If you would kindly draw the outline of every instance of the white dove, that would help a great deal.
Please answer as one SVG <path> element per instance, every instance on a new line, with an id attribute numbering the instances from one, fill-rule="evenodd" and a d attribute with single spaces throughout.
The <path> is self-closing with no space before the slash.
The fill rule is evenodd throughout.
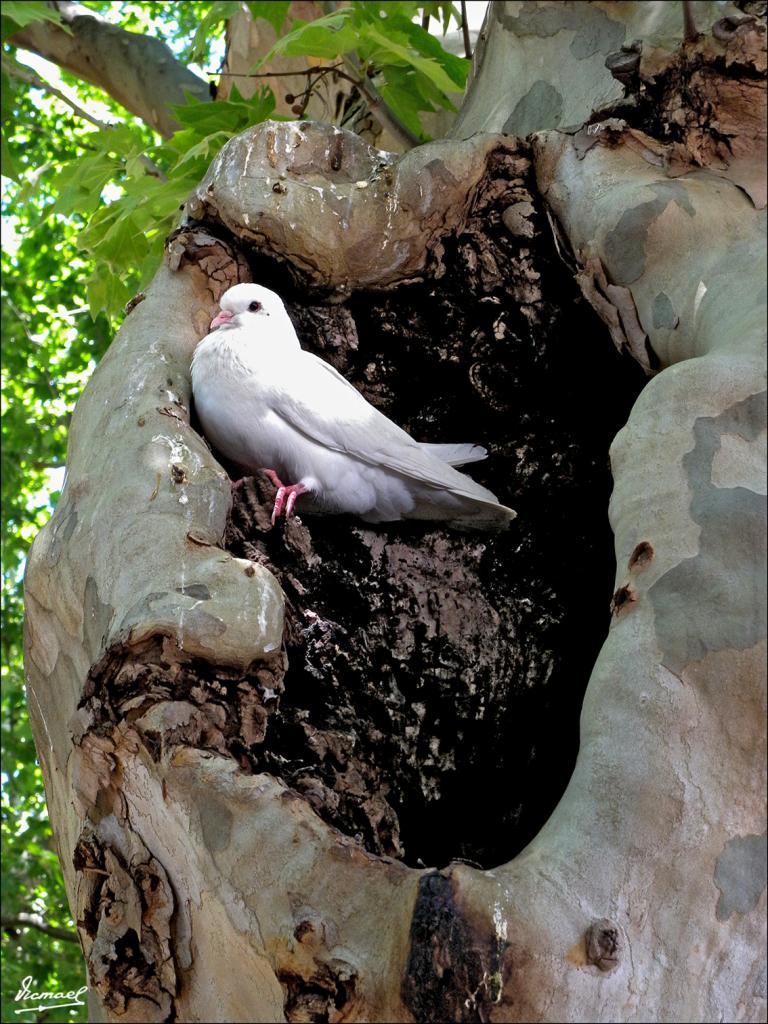
<path id="1" fill-rule="evenodd" d="M 444 520 L 455 526 L 491 529 L 506 526 L 516 513 L 497 502 L 495 495 L 452 467 L 485 458 L 486 450 L 473 444 L 420 444 L 369 403 L 345 378 L 323 360 L 301 349 L 297 334 L 278 294 L 256 284 L 238 284 L 221 296 L 221 311 L 211 323 L 211 332 L 197 344 L 192 363 L 192 383 L 195 405 L 204 432 L 215 448 L 249 475 L 261 468 L 278 488 L 272 516 L 273 524 L 282 511 L 289 518 L 300 495 L 306 495 L 312 511 L 355 514 L 367 523 L 409 519 Z"/>

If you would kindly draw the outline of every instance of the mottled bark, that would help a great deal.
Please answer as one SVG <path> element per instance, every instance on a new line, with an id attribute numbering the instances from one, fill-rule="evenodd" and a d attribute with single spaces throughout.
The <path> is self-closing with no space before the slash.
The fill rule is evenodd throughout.
<path id="1" fill-rule="evenodd" d="M 421 148 L 396 161 L 331 128 L 265 124 L 229 143 L 186 208 L 191 222 L 171 240 L 167 265 L 129 316 L 73 418 L 68 477 L 57 513 L 35 542 L 27 571 L 29 701 L 65 873 L 101 1014 L 108 1020 L 760 1020 L 766 1010 L 760 959 L 765 915 L 764 753 L 765 592 L 757 560 L 764 551 L 764 275 L 756 149 L 763 139 L 718 78 L 746 83 L 759 77 L 765 36 L 756 22 L 665 50 L 656 36 L 655 105 L 644 102 L 651 80 L 621 66 L 632 101 L 604 116 L 605 43 L 633 35 L 639 5 L 501 4 L 475 79 L 480 90 L 495 33 L 521 40 L 509 18 L 526 18 L 528 46 L 546 46 L 553 80 L 573 76 L 589 128 L 539 132 L 529 145 L 495 134 Z M 302 338 L 346 373 L 380 407 L 424 439 L 487 441 L 492 457 L 476 469 L 519 513 L 508 533 L 484 538 L 414 525 L 376 527 L 323 517 L 269 529 L 270 484 L 257 478 L 231 508 L 227 477 L 190 422 L 188 362 L 223 287 L 252 275 L 284 292 Z M 584 696 L 579 757 L 561 800 L 545 822 L 570 773 L 575 709 L 603 630 L 605 449 L 637 385 L 608 338 L 652 376 L 611 448 L 616 562 L 611 625 Z M 585 62 L 574 10 L 590 11 L 595 60 Z M 712 126 L 718 96 L 731 117 L 727 145 Z M 461 133 L 472 136 L 472 100 Z"/>
<path id="2" fill-rule="evenodd" d="M 694 64 L 698 55 L 706 54 L 717 67 L 718 77 L 729 93 L 739 80 L 739 63 L 754 64 L 757 54 L 764 51 L 764 18 L 741 11 L 751 5 L 703 0 L 690 5 L 699 35 L 692 43 L 683 45 L 683 2 L 615 4 L 609 0 L 590 2 L 532 2 L 521 4 L 501 0 L 490 5 L 474 58 L 473 79 L 467 99 L 450 134 L 461 139 L 480 131 L 501 131 L 523 137 L 547 129 L 576 129 L 590 121 L 625 112 L 637 126 L 645 105 L 657 106 L 660 91 L 658 77 L 666 81 L 677 67 Z M 685 73 L 679 80 L 672 124 L 677 118 L 697 122 L 712 144 L 717 134 L 717 119 L 701 100 L 701 83 L 692 74 L 690 84 Z M 732 136 L 752 139 L 746 123 L 762 124 L 757 136 L 765 137 L 764 121 L 759 117 L 764 88 L 749 93 L 757 100 L 757 111 L 743 97 L 735 103 L 738 123 Z"/>

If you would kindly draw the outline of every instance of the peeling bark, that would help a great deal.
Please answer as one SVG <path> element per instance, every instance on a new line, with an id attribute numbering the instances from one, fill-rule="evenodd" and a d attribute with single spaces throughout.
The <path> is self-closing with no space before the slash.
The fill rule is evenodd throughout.
<path id="1" fill-rule="evenodd" d="M 491 42 L 475 54 L 475 81 L 450 135 L 464 139 L 479 131 L 502 131 L 524 137 L 547 128 L 575 131 L 588 124 L 591 142 L 611 117 L 625 118 L 629 127 L 642 128 L 658 142 L 668 143 L 664 160 L 669 176 L 687 173 L 691 165 L 710 169 L 743 187 L 759 208 L 765 207 L 766 117 L 766 16 L 743 12 L 734 4 L 700 2 L 695 5 L 697 36 L 683 45 L 682 3 L 634 4 L 620 8 L 611 3 L 527 3 L 522 6 L 501 2 L 491 5 L 484 34 Z M 517 69 L 502 102 L 491 84 L 506 76 L 509 65 Z M 489 31 L 495 22 L 506 31 Z"/>

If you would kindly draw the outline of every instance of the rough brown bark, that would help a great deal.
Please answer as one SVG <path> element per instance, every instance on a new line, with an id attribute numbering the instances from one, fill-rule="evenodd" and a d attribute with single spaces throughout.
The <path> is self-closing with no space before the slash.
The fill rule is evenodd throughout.
<path id="1" fill-rule="evenodd" d="M 565 787 L 575 757 L 577 710 L 607 614 L 613 567 L 608 532 L 600 514 L 609 488 L 604 453 L 644 376 L 596 341 L 595 363 L 587 368 L 572 340 L 600 332 L 596 322 L 575 304 L 576 293 L 553 249 L 548 226 L 529 188 L 526 147 L 504 144 L 491 154 L 464 224 L 433 246 L 423 282 L 382 295 L 357 296 L 340 307 L 290 306 L 305 345 L 336 365 L 368 398 L 419 438 L 469 436 L 491 445 L 491 458 L 474 472 L 515 504 L 524 523 L 499 536 L 479 537 L 410 524 L 368 530 L 348 519 L 316 519 L 273 531 L 267 514 L 274 489 L 263 479 L 237 499 L 226 541 L 231 551 L 266 565 L 276 574 L 288 599 L 287 644 L 289 667 L 279 709 L 254 763 L 287 780 L 307 797 L 324 819 L 361 840 L 369 851 L 404 858 L 408 864 L 444 864 L 457 857 L 490 867 L 507 859 L 538 831 Z M 528 212 L 512 233 L 500 215 L 511 208 Z"/>

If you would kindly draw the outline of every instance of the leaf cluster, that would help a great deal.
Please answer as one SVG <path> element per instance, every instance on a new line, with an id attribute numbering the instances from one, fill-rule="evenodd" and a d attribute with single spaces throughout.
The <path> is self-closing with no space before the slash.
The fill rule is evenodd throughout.
<path id="1" fill-rule="evenodd" d="M 39 165 L 31 175 L 23 176 L 25 161 L 19 152 L 28 138 L 19 132 L 11 100 L 3 115 L 4 174 L 24 182 L 15 198 L 20 205 L 28 202 L 46 171 L 56 178 L 55 201 L 45 208 L 45 216 L 84 218 L 87 224 L 78 236 L 79 249 L 93 260 L 94 268 L 86 286 L 92 316 L 119 317 L 127 301 L 149 281 L 161 257 L 163 241 L 178 220 L 178 210 L 206 170 L 207 164 L 234 134 L 273 115 L 276 99 L 266 84 L 247 101 L 233 88 L 228 99 L 212 104 L 192 100 L 174 110 L 181 127 L 170 140 L 160 143 L 142 124 L 124 116 L 112 126 L 80 134 L 69 159 Z M 441 17 L 446 28 L 455 10 L 450 3 L 356 2 L 308 24 L 297 20 L 261 63 L 262 67 L 277 55 L 341 60 L 362 86 L 369 81 L 395 114 L 416 137 L 425 138 L 419 115 L 439 108 L 454 109 L 450 96 L 464 88 L 469 62 L 445 51 L 437 39 L 411 19 L 422 12 Z M 198 4 L 200 19 L 184 48 L 191 58 L 202 59 L 217 30 L 241 8 L 239 1 Z M 289 4 L 280 2 L 250 2 L 251 17 L 268 19 L 276 31 L 284 24 Z M 52 15 L 45 3 L 4 4 L 17 24 Z M 130 10 L 130 21 L 148 20 L 158 12 Z M 151 4 L 127 7 L 154 8 Z M 165 8 L 184 8 L 179 3 Z"/>
<path id="2" fill-rule="evenodd" d="M 88 217 L 87 227 L 78 235 L 79 246 L 94 260 L 94 269 L 87 282 L 88 301 L 93 316 L 102 313 L 112 318 L 119 317 L 127 301 L 151 279 L 162 257 L 164 241 L 177 222 L 181 206 L 203 176 L 212 158 L 232 136 L 272 115 L 275 103 L 271 89 L 261 88 L 250 100 L 244 100 L 234 88 L 229 99 L 212 105 L 189 97 L 186 105 L 174 108 L 181 127 L 168 141 L 147 146 L 139 130 L 125 123 L 104 131 L 91 133 L 85 141 L 92 153 L 62 169 L 59 176 L 60 191 L 52 212 L 66 215 L 80 214 Z M 119 196 L 106 204 L 99 199 L 107 185 L 120 189 Z"/>
<path id="3" fill-rule="evenodd" d="M 446 29 L 451 16 L 459 17 L 451 3 L 382 3 L 354 0 L 350 5 L 311 22 L 294 21 L 291 31 L 282 37 L 260 63 L 262 67 L 278 55 L 289 57 L 302 56 L 332 60 L 341 58 L 349 70 L 364 80 L 370 79 L 392 112 L 417 138 L 427 141 L 420 119 L 422 113 L 443 109 L 456 110 L 450 97 L 465 88 L 470 62 L 446 51 L 437 39 L 412 19 L 419 13 L 441 16 Z"/>

